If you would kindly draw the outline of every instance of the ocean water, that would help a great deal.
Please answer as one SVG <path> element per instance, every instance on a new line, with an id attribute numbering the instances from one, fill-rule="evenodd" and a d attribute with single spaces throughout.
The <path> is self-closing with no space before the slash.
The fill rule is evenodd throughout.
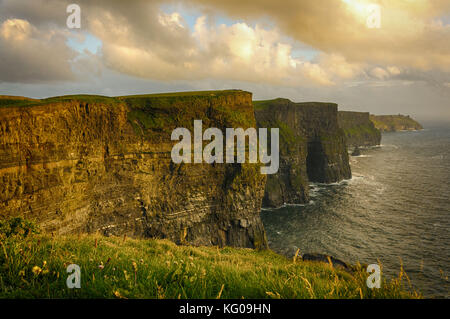
<path id="1" fill-rule="evenodd" d="M 388 277 L 398 276 L 402 264 L 414 287 L 426 297 L 450 298 L 449 291 L 450 257 L 450 127 L 431 127 L 423 131 L 388 133 L 383 134 L 381 147 L 363 149 L 360 157 L 350 157 L 353 179 L 332 185 L 311 184 L 311 202 L 303 206 L 288 206 L 273 210 L 263 210 L 261 216 L 266 229 L 270 248 L 277 252 L 290 256 L 299 248 L 301 253 L 312 252 L 329 254 L 350 263 L 359 262 L 369 264 L 376 263 L 379 259 L 383 266 L 383 274 Z"/>

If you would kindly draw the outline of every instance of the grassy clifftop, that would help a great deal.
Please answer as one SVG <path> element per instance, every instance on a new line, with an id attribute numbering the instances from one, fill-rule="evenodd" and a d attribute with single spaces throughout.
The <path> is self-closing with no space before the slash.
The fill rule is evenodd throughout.
<path id="1" fill-rule="evenodd" d="M 374 123 L 375 127 L 381 131 L 386 132 L 392 132 L 404 130 L 419 130 L 423 129 L 422 125 L 413 119 L 409 116 L 402 115 L 382 115 L 378 116 L 374 115 L 370 115 L 370 120 Z"/>
<path id="2" fill-rule="evenodd" d="M 401 278 L 390 282 L 384 281 L 381 289 L 368 289 L 365 282 L 367 275 L 363 269 L 356 270 L 354 275 L 327 264 L 287 259 L 268 250 L 259 251 L 250 249 L 179 246 L 165 240 L 136 240 L 119 237 L 104 237 L 96 235 L 57 237 L 46 235 L 30 235 L 25 238 L 13 236 L 8 238 L 3 237 L 0 243 L 0 298 L 215 298 L 402 298 L 419 297 L 401 289 Z M 66 268 L 70 264 L 78 264 L 81 268 L 81 289 L 67 289 L 66 282 L 68 276 Z"/>

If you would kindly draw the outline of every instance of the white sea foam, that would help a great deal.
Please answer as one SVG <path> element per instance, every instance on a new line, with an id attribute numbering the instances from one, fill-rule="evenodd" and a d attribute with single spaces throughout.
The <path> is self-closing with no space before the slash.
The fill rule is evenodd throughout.
<path id="1" fill-rule="evenodd" d="M 383 148 L 390 148 L 399 149 L 399 147 L 395 145 L 391 144 L 381 144 L 380 147 Z"/>
<path id="2" fill-rule="evenodd" d="M 274 208 L 270 208 L 264 207 L 266 208 L 261 208 L 261 211 L 272 211 L 277 210 L 288 207 L 304 207 L 308 205 L 314 204 L 314 201 L 310 200 L 308 203 L 304 204 L 295 204 L 285 203 L 282 205 L 278 207 Z"/>
<path id="3" fill-rule="evenodd" d="M 344 185 L 348 183 L 351 179 L 345 179 L 343 180 L 338 182 L 330 183 L 320 183 L 316 182 L 314 183 L 310 183 L 310 187 L 311 186 L 315 188 L 318 187 L 319 189 L 331 186 L 335 186 Z"/>

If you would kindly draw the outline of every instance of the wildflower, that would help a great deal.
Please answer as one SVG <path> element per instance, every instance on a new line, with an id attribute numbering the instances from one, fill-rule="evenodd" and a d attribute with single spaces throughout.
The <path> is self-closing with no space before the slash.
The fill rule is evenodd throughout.
<path id="1" fill-rule="evenodd" d="M 120 293 L 117 289 L 114 293 L 115 297 L 116 297 L 120 299 L 127 299 L 127 298 L 120 294 Z"/>
<path id="2" fill-rule="evenodd" d="M 137 266 L 136 262 L 133 261 L 132 264 L 133 268 L 136 273 L 137 270 Z"/>
<path id="3" fill-rule="evenodd" d="M 104 266 L 105 265 L 101 264 L 97 267 L 102 270 L 104 269 Z"/>
<path id="4" fill-rule="evenodd" d="M 48 263 L 44 260 L 43 264 L 43 268 L 45 268 L 47 264 Z"/>
<path id="5" fill-rule="evenodd" d="M 19 272 L 19 276 L 24 277 L 25 275 L 25 271 L 24 270 L 20 270 Z"/>
<path id="6" fill-rule="evenodd" d="M 42 270 L 39 266 L 35 266 L 32 268 L 32 272 L 36 275 L 39 275 L 42 271 Z"/>

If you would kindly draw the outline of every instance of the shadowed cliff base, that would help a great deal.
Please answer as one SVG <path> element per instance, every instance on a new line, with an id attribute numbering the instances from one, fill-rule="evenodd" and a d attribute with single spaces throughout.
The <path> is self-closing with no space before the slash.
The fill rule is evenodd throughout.
<path id="1" fill-rule="evenodd" d="M 280 168 L 278 174 L 268 175 L 263 204 L 267 207 L 277 207 L 287 204 L 301 204 L 309 202 L 309 182 L 332 183 L 351 178 L 351 173 L 344 132 L 338 125 L 337 104 L 312 102 L 302 103 L 295 103 L 287 99 L 280 99 L 261 101 L 254 101 L 256 119 L 258 127 L 280 127 Z"/>

